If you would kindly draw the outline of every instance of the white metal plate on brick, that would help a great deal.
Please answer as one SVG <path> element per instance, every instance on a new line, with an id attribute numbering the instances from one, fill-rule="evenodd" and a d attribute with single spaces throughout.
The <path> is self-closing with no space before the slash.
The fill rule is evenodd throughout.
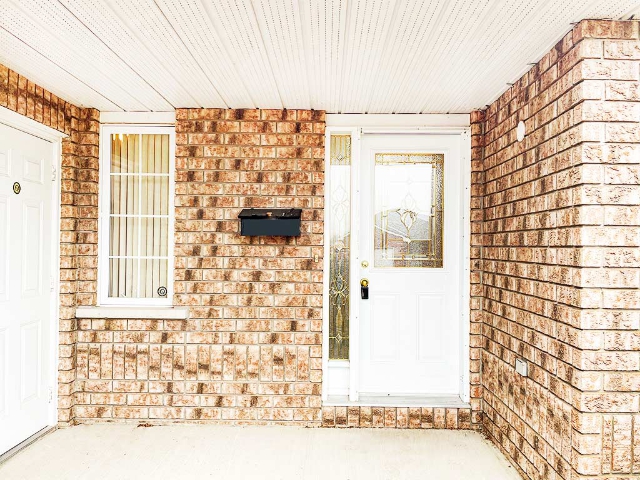
<path id="1" fill-rule="evenodd" d="M 5 0 L 0 11 L 0 62 L 65 99 L 82 106 L 91 106 L 104 111 L 167 111 L 177 107 L 264 108 L 313 108 L 335 113 L 466 113 L 492 102 L 570 30 L 573 23 L 585 18 L 627 18 L 640 12 L 637 0 L 373 0 L 58 0 Z"/>

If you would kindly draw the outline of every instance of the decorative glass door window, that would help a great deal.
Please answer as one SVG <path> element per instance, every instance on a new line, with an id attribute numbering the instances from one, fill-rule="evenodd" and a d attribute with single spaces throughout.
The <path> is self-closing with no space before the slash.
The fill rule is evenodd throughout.
<path id="1" fill-rule="evenodd" d="M 443 264 L 443 209 L 444 187 L 444 154 L 418 153 L 376 153 L 374 175 L 374 264 L 375 268 L 396 267 L 423 268 L 441 268 Z"/>
<path id="2" fill-rule="evenodd" d="M 350 293 L 349 289 L 350 271 L 350 250 L 351 228 L 350 222 L 351 202 L 351 135 L 330 135 L 330 219 L 329 316 L 329 359 L 349 359 L 349 309 Z"/>
<path id="3" fill-rule="evenodd" d="M 108 171 L 108 185 L 103 184 L 108 190 L 108 196 L 102 203 L 103 233 L 103 246 L 107 259 L 103 264 L 102 280 L 105 284 L 101 300 L 105 303 L 133 303 L 146 300 L 146 304 L 171 302 L 170 245 L 171 231 L 171 179 L 172 151 L 170 134 L 132 133 L 109 133 L 106 154 L 102 164 Z"/>

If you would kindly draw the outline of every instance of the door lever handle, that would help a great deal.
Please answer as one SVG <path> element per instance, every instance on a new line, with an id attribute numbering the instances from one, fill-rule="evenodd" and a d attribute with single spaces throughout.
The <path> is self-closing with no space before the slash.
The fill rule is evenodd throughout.
<path id="1" fill-rule="evenodd" d="M 360 283 L 361 285 L 361 298 L 364 299 L 368 299 L 369 297 L 369 281 L 366 279 L 362 279 Z"/>

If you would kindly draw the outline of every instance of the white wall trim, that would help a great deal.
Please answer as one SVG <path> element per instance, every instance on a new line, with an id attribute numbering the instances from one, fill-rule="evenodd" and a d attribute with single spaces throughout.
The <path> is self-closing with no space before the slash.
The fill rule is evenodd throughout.
<path id="1" fill-rule="evenodd" d="M 360 195 L 361 149 L 361 129 L 355 128 L 352 130 L 351 189 L 351 224 L 350 247 L 351 251 L 350 260 L 350 295 L 353 300 L 350 305 L 351 316 L 349 337 L 350 342 L 349 401 L 358 401 L 359 397 L 360 347 L 360 261 L 361 252 L 360 243 L 360 213 L 361 199 Z"/>
<path id="2" fill-rule="evenodd" d="M 329 281 L 330 259 L 330 233 L 329 229 L 330 221 L 330 147 L 331 129 L 327 128 L 325 132 L 325 166 L 324 177 L 325 181 L 324 188 L 324 224 L 323 233 L 324 237 L 323 256 L 323 293 L 322 297 L 323 301 L 322 316 L 322 373 L 321 394 L 323 402 L 327 400 L 330 388 L 329 385 L 330 380 L 329 369 Z"/>
<path id="3" fill-rule="evenodd" d="M 461 294 L 460 303 L 461 326 L 460 333 L 462 344 L 460 351 L 460 366 L 461 370 L 460 379 L 460 392 L 461 400 L 466 403 L 470 403 L 470 299 L 471 279 L 470 268 L 471 246 L 471 132 L 469 127 L 460 135 L 461 149 L 460 147 L 462 183 L 461 193 L 462 197 L 462 216 L 461 220 L 462 240 L 461 244 L 462 270 L 460 277 L 460 290 Z"/>
<path id="4" fill-rule="evenodd" d="M 174 125 L 176 121 L 175 111 L 171 111 L 167 112 L 100 112 L 100 124 L 135 124 L 158 125 Z"/>
<path id="5" fill-rule="evenodd" d="M 52 397 L 50 402 L 49 425 L 53 427 L 57 426 L 58 420 L 59 372 L 59 351 L 60 321 L 59 317 L 60 307 L 60 281 L 61 235 L 61 213 L 62 191 L 61 187 L 62 175 L 62 136 L 58 136 L 53 146 L 53 165 L 55 169 L 54 173 L 52 227 L 53 251 L 52 280 L 51 284 L 53 297 L 51 303 L 52 338 L 50 342 L 52 361 L 51 393 Z"/>
<path id="6" fill-rule="evenodd" d="M 5 107 L 0 107 L 0 123 L 23 132 L 53 143 L 58 142 L 63 138 L 68 137 L 68 135 L 45 125 L 37 121 L 15 112 Z M 59 167 L 59 161 L 53 164 Z"/>
<path id="7" fill-rule="evenodd" d="M 470 127 L 470 114 L 326 114 L 326 126 L 329 127 L 387 128 L 391 127 L 401 129 L 418 129 L 428 127 L 440 129 L 452 127 Z"/>
<path id="8" fill-rule="evenodd" d="M 329 285 L 330 255 L 330 225 L 331 217 L 330 198 L 331 186 L 329 170 L 330 166 L 330 147 L 332 134 L 346 134 L 351 135 L 351 247 L 350 271 L 356 271 L 354 265 L 357 265 L 357 260 L 354 256 L 354 246 L 357 246 L 357 223 L 354 224 L 354 218 L 357 214 L 354 202 L 358 199 L 355 194 L 359 184 L 355 174 L 357 166 L 356 162 L 359 157 L 359 130 L 355 127 L 327 127 L 325 133 L 325 184 L 324 241 L 323 290 L 323 366 L 322 398 L 325 402 L 329 395 L 343 394 L 352 396 L 350 390 L 355 391 L 355 383 L 357 371 L 356 362 L 349 360 L 329 360 Z M 359 302 L 350 302 L 350 339 L 358 330 L 358 320 Z M 350 342 L 350 359 L 358 354 L 356 342 Z M 337 371 L 341 373 L 333 376 L 333 385 L 330 371 Z M 354 281 L 351 277 L 350 289 L 354 293 Z M 344 369 L 349 369 L 345 376 Z M 360 280 L 355 279 L 355 285 Z"/>

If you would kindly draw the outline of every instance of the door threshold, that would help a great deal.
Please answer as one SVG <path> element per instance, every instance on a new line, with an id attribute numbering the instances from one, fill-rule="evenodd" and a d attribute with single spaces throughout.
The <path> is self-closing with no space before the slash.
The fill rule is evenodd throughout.
<path id="1" fill-rule="evenodd" d="M 57 429 L 57 426 L 48 426 L 37 432 L 1 455 L 0 456 L 0 465 L 9 459 L 47 434 L 52 432 Z"/>
<path id="2" fill-rule="evenodd" d="M 325 406 L 360 406 L 383 407 L 414 407 L 437 408 L 471 408 L 469 403 L 462 401 L 460 397 L 456 395 L 430 396 L 432 395 L 418 396 L 412 396 L 394 395 L 390 396 L 368 395 L 360 395 L 358 401 L 350 401 L 348 396 L 334 395 L 330 395 L 323 404 Z"/>

